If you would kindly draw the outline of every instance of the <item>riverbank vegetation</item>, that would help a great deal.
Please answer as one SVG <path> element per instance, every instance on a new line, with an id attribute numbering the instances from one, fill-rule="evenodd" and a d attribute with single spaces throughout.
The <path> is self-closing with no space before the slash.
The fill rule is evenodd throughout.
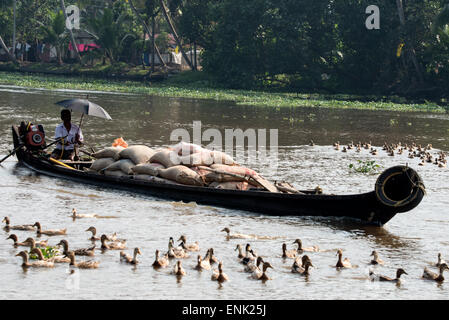
<path id="1" fill-rule="evenodd" d="M 0 44 L 5 54 L 0 57 L 12 63 L 0 65 L 2 71 L 36 72 L 59 75 L 88 76 L 91 83 L 87 84 L 82 81 L 59 81 L 57 77 L 50 77 L 47 84 L 38 76 L 2 75 L 2 83 L 32 83 L 40 87 L 64 87 L 68 82 L 75 87 L 95 87 L 99 90 L 140 93 L 233 100 L 237 103 L 269 105 L 348 107 L 373 109 L 416 110 L 444 110 L 449 96 L 449 4 L 447 0 L 402 1 L 381 0 L 376 3 L 379 9 L 379 27 L 371 29 L 365 25 L 373 13 L 366 13 L 371 1 L 365 0 L 332 1 L 288 0 L 271 1 L 267 0 L 126 0 L 107 0 L 103 1 L 83 0 L 5 0 L 0 3 Z M 80 28 L 66 29 L 63 15 L 67 5 L 76 5 L 80 10 Z M 191 70 L 186 76 L 174 75 L 187 69 Z M 166 83 L 154 83 L 162 79 Z"/>
<path id="2" fill-rule="evenodd" d="M 402 112 L 411 112 L 409 111 L 444 113 L 446 108 L 430 101 L 412 102 L 398 96 L 387 96 L 336 94 L 302 93 L 229 89 L 224 87 L 220 88 L 210 84 L 208 76 L 202 73 L 187 71 L 163 81 L 149 84 L 144 82 L 125 80 L 118 80 L 50 75 L 0 72 L 0 85 L 10 85 L 31 88 L 78 90 L 126 93 L 197 99 L 210 99 L 220 101 L 226 101 L 237 104 L 271 107 L 310 107 L 397 111 Z"/>

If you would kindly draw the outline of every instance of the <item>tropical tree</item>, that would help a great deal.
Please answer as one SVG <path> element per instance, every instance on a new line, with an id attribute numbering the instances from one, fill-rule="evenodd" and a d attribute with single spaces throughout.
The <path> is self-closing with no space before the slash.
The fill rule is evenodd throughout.
<path id="1" fill-rule="evenodd" d="M 51 19 L 48 25 L 41 24 L 41 28 L 44 35 L 44 41 L 56 47 L 57 54 L 58 64 L 63 65 L 62 56 L 63 49 L 67 35 L 65 31 L 66 27 L 65 17 L 61 10 L 60 12 L 55 13 L 51 12 L 50 15 Z"/>
<path id="2" fill-rule="evenodd" d="M 123 26 L 128 17 L 126 13 L 121 13 L 116 17 L 114 17 L 114 11 L 110 8 L 105 8 L 102 13 L 95 17 L 88 20 L 89 29 L 88 32 L 96 38 L 96 43 L 99 45 L 104 57 L 106 57 L 110 60 L 111 64 L 118 60 L 122 44 L 125 39 L 130 36 L 135 36 L 130 33 L 126 33 L 126 28 Z"/>

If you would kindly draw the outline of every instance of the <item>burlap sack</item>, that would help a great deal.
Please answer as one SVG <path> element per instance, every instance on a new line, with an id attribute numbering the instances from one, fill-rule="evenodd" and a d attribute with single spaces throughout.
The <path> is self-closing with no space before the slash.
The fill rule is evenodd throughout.
<path id="1" fill-rule="evenodd" d="M 135 166 L 133 162 L 134 161 L 132 161 L 128 159 L 121 159 L 123 160 L 119 160 L 113 163 L 104 169 L 104 171 L 121 171 L 125 174 L 129 174 L 127 175 L 133 174 L 132 168 Z"/>
<path id="2" fill-rule="evenodd" d="M 135 165 L 148 162 L 153 155 L 156 154 L 154 150 L 146 146 L 142 145 L 135 145 L 127 148 L 123 150 L 114 158 L 115 160 L 122 159 L 129 159 L 134 162 Z"/>
<path id="3" fill-rule="evenodd" d="M 200 176 L 194 171 L 186 166 L 179 165 L 175 166 L 165 169 L 159 169 L 159 176 L 183 184 L 190 185 L 203 186 L 204 183 Z"/>
<path id="4" fill-rule="evenodd" d="M 179 157 L 180 161 L 181 164 L 187 166 L 208 166 L 212 165 L 214 160 L 211 151 L 204 149 L 202 151 L 194 153 L 190 155 L 182 156 Z"/>
<path id="5" fill-rule="evenodd" d="M 120 146 L 116 146 L 118 147 L 108 147 L 104 149 L 93 154 L 91 156 L 97 159 L 108 158 L 115 158 L 120 152 L 124 150 L 124 148 Z"/>
<path id="6" fill-rule="evenodd" d="M 181 141 L 177 144 L 171 147 L 177 154 L 181 156 L 185 156 L 193 154 L 201 151 L 204 150 L 201 146 L 194 144 Z"/>
<path id="7" fill-rule="evenodd" d="M 90 169 L 95 171 L 99 171 L 107 167 L 115 162 L 116 161 L 112 158 L 101 158 L 94 161 L 91 166 Z"/>
<path id="8" fill-rule="evenodd" d="M 146 175 L 157 176 L 158 174 L 159 169 L 165 169 L 165 168 L 162 164 L 156 163 L 143 163 L 145 164 L 140 164 L 133 167 L 132 170 L 134 174 L 139 174 Z"/>
<path id="9" fill-rule="evenodd" d="M 155 153 L 150 159 L 149 162 L 152 163 L 158 163 L 163 165 L 164 167 L 169 168 L 180 164 L 181 163 L 178 155 L 175 151 L 167 149 Z"/>
<path id="10" fill-rule="evenodd" d="M 222 152 L 218 151 L 214 150 L 216 151 L 212 151 L 213 163 L 216 164 L 234 165 L 236 164 L 233 158 L 230 156 Z"/>

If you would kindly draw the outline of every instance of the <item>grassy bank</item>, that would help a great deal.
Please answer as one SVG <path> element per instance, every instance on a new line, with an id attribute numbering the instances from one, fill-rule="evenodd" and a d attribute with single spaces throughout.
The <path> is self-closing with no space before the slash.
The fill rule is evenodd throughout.
<path id="1" fill-rule="evenodd" d="M 340 95 L 272 92 L 262 91 L 238 90 L 222 89 L 212 84 L 202 72 L 182 72 L 163 81 L 150 83 L 145 81 L 103 79 L 80 76 L 70 76 L 34 74 L 0 71 L 0 85 L 11 85 L 29 88 L 60 89 L 71 89 L 97 91 L 130 93 L 171 97 L 202 99 L 209 99 L 223 101 L 232 101 L 237 104 L 273 107 L 314 107 L 348 109 L 385 110 L 389 110 L 405 112 L 416 111 L 441 113 L 446 112 L 448 106 L 442 106 L 432 102 L 426 102 L 412 103 L 401 97 Z"/>

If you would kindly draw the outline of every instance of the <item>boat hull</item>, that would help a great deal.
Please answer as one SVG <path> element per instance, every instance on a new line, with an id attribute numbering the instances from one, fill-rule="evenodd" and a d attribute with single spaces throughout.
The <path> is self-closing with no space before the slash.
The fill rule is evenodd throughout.
<path id="1" fill-rule="evenodd" d="M 248 211 L 275 216 L 289 216 L 336 217 L 358 219 L 361 223 L 382 226 L 398 213 L 410 210 L 420 202 L 424 193 L 417 192 L 413 205 L 408 205 L 407 210 L 399 206 L 386 205 L 380 201 L 375 191 L 353 195 L 298 194 L 274 193 L 266 191 L 247 191 L 229 190 L 174 184 L 164 184 L 138 180 L 127 177 L 114 177 L 74 170 L 55 165 L 46 159 L 38 156 L 31 152 L 25 146 L 16 151 L 17 160 L 32 170 L 45 175 L 103 187 L 124 190 L 177 201 L 194 202 L 201 204 Z M 13 135 L 15 147 L 19 146 L 20 140 L 17 127 L 13 126 Z"/>

